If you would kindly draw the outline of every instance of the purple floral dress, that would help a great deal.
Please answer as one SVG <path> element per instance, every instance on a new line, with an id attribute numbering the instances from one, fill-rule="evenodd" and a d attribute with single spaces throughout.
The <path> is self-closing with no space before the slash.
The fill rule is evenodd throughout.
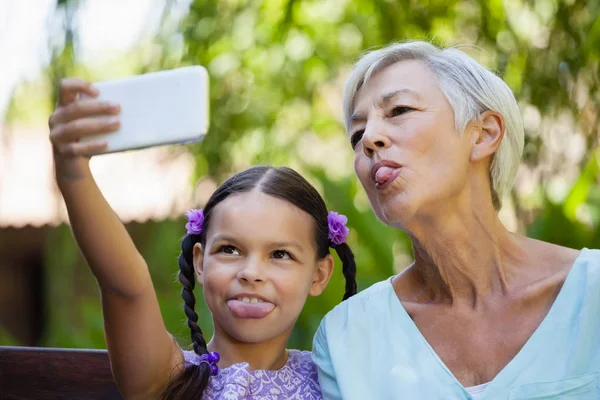
<path id="1" fill-rule="evenodd" d="M 250 370 L 248 363 L 239 363 L 219 370 L 217 375 L 211 377 L 202 399 L 207 400 L 247 400 L 251 399 L 262 400 L 321 400 L 322 396 L 318 382 L 317 370 L 308 351 L 289 350 L 287 363 L 280 370 Z M 187 366 L 198 363 L 198 356 L 192 351 L 183 351 Z"/>

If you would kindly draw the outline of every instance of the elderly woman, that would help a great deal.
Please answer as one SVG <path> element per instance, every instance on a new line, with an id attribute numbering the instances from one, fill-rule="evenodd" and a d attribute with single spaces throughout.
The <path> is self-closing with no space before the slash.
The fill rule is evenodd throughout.
<path id="1" fill-rule="evenodd" d="M 375 285 L 336 307 L 325 317 L 315 337 L 313 353 L 325 399 L 579 399 L 600 399 L 600 250 L 578 251 L 520 236 L 506 230 L 497 217 L 501 196 L 510 190 L 518 167 L 524 142 L 523 125 L 514 96 L 503 81 L 457 49 L 441 49 L 424 42 L 399 43 L 367 54 L 357 63 L 347 83 L 344 101 L 344 115 L 349 140 L 355 152 L 354 167 L 377 217 L 386 224 L 406 232 L 413 242 L 414 262 L 401 273 Z"/>

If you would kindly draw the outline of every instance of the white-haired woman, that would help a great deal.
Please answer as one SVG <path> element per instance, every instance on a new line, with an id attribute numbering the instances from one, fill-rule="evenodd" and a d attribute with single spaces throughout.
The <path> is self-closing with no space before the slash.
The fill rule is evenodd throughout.
<path id="1" fill-rule="evenodd" d="M 413 244 L 415 262 L 397 275 L 375 285 L 336 307 L 323 321 L 315 337 L 313 357 L 318 366 L 324 399 L 579 399 L 600 399 L 600 251 L 586 249 L 579 251 L 531 239 L 507 231 L 497 217 L 501 197 L 511 189 L 525 143 L 522 122 L 514 96 L 504 82 L 458 49 L 441 49 L 425 42 L 406 42 L 370 52 L 357 63 L 347 83 L 344 101 L 344 114 L 349 140 L 355 152 L 354 168 L 376 214 L 385 224 L 407 232 Z"/>

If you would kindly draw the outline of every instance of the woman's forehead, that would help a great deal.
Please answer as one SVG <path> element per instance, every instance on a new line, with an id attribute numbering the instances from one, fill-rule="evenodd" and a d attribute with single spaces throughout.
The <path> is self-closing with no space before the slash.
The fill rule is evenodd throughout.
<path id="1" fill-rule="evenodd" d="M 415 101 L 422 101 L 433 95 L 441 93 L 439 89 L 436 75 L 422 60 L 408 60 L 395 63 L 386 67 L 372 75 L 367 81 L 358 91 L 355 97 L 354 106 L 354 111 L 373 105 L 381 105 L 386 103 L 399 97 L 409 99 Z"/>

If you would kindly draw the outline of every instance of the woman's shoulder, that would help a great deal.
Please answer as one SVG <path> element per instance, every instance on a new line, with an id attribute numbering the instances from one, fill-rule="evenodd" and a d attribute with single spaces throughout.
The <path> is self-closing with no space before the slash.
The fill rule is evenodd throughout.
<path id="1" fill-rule="evenodd" d="M 592 249 L 584 248 L 579 252 L 579 256 L 577 260 L 578 262 L 583 261 L 595 267 L 600 267 L 600 249 Z"/>
<path id="2" fill-rule="evenodd" d="M 571 278 L 571 280 L 576 279 L 575 276 L 577 276 L 584 281 L 585 281 L 587 286 L 593 286 L 597 289 L 600 289 L 600 250 L 584 248 L 579 251 L 576 251 L 576 255 L 575 260 L 568 263 L 565 280 Z"/>
<path id="3" fill-rule="evenodd" d="M 520 243 L 521 254 L 518 259 L 519 265 L 528 268 L 523 268 L 527 276 L 526 281 L 528 286 L 532 282 L 546 284 L 553 292 L 556 288 L 560 289 L 570 277 L 578 276 L 589 282 L 594 282 L 600 279 L 600 250 L 584 248 L 576 249 L 523 236 Z"/>
<path id="4" fill-rule="evenodd" d="M 589 290 L 596 294 L 600 294 L 600 250 L 596 249 L 591 249 L 583 248 L 581 251 L 572 268 L 571 274 L 577 274 L 577 272 L 583 275 L 588 289 Z"/>
<path id="5" fill-rule="evenodd" d="M 554 254 L 555 260 L 551 261 L 541 262 L 539 268 L 550 268 L 553 264 L 564 265 L 561 269 L 554 268 L 555 273 L 547 272 L 545 278 L 546 284 L 554 293 L 560 293 L 554 303 L 554 308 L 562 309 L 562 312 L 572 312 L 576 309 L 579 316 L 588 315 L 580 310 L 586 310 L 587 313 L 597 314 L 600 310 L 600 250 L 584 248 L 580 250 L 566 249 L 562 248 Z M 558 301 L 562 298 L 569 300 Z"/>
<path id="6" fill-rule="evenodd" d="M 394 293 L 391 283 L 391 278 L 387 278 L 386 280 L 378 282 L 348 299 L 335 306 L 325 317 L 323 321 L 324 323 L 341 327 L 346 326 L 350 319 L 358 319 L 365 322 L 370 319 L 378 319 L 378 312 L 386 310 L 389 307 L 385 305 L 397 298 Z"/>

